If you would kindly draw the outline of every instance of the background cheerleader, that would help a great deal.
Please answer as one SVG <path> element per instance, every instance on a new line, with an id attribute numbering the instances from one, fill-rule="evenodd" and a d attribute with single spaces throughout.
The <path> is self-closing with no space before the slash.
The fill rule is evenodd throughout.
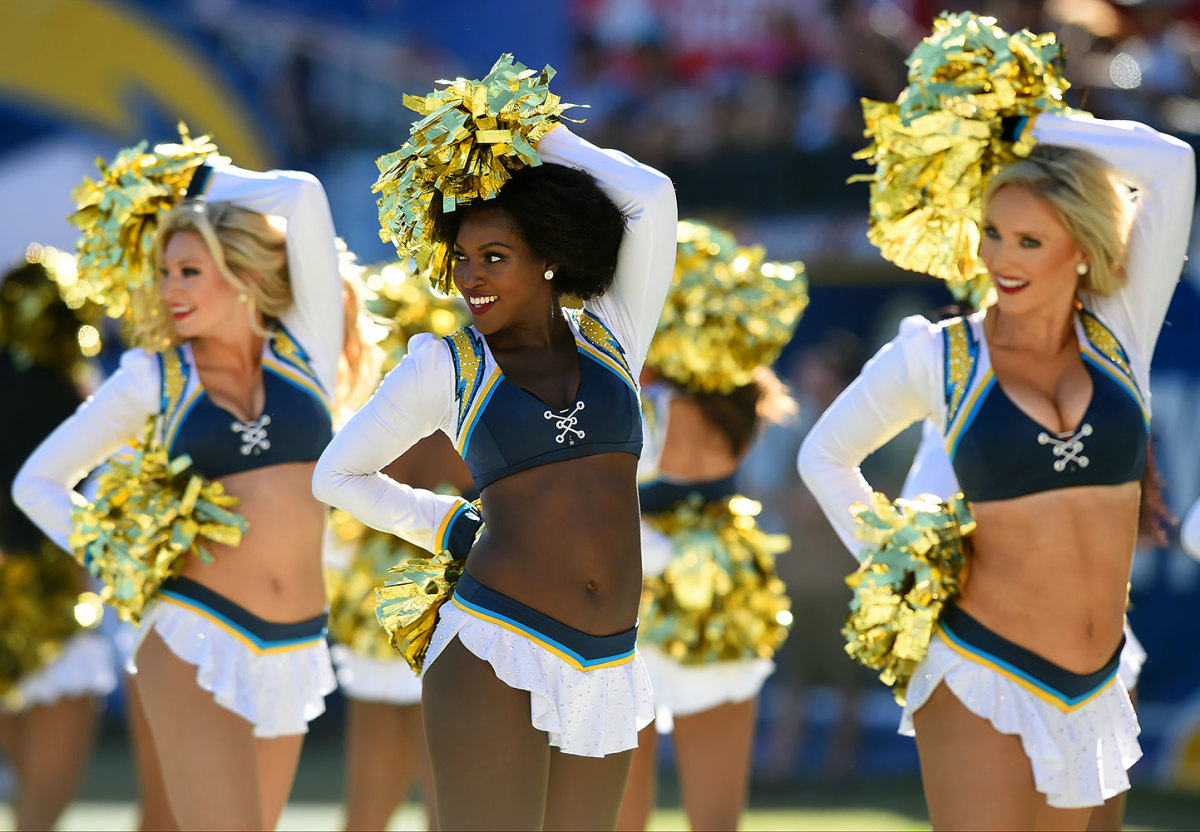
<path id="1" fill-rule="evenodd" d="M 777 421 L 795 410 L 793 403 L 769 366 L 790 339 L 808 299 L 802 265 L 763 262 L 762 248 L 739 247 L 731 235 L 700 222 L 680 222 L 675 277 L 642 374 L 645 446 L 639 465 L 645 583 L 640 618 L 639 647 L 654 686 L 656 723 L 641 731 L 618 826 L 643 830 L 655 803 L 657 733 L 673 733 L 685 811 L 692 829 L 736 829 L 748 790 L 758 692 L 774 668 L 772 657 L 786 636 L 791 619 L 788 599 L 774 566 L 775 556 L 789 547 L 786 535 L 767 535 L 754 525 L 759 505 L 735 492 L 734 476 L 762 421 Z"/>
<path id="2" fill-rule="evenodd" d="M 93 356 L 99 348 L 96 330 L 70 309 L 61 294 L 75 281 L 75 263 L 71 255 L 34 244 L 29 247 L 26 263 L 0 278 L 0 386 L 6 400 L 0 415 L 0 571 L 0 744 L 16 775 L 15 822 L 19 830 L 52 829 L 73 797 L 88 761 L 102 698 L 117 686 L 111 648 L 103 636 L 88 629 L 99 624 L 103 610 L 96 595 L 89 592 L 86 572 L 38 531 L 11 502 L 12 480 L 25 458 L 80 402 L 88 374 L 80 344 L 84 342 Z M 77 308 L 84 298 L 71 296 Z"/>

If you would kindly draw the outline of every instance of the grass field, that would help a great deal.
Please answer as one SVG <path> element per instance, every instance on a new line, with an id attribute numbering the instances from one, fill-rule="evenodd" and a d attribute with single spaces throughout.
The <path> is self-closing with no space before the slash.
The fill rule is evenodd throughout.
<path id="1" fill-rule="evenodd" d="M 879 778 L 851 785 L 829 786 L 803 780 L 783 786 L 755 786 L 742 826 L 743 830 L 916 830 L 929 828 L 919 783 L 915 777 Z M 129 830 L 137 821 L 133 762 L 122 730 L 106 730 L 101 736 L 78 798 L 58 826 L 64 830 Z M 340 830 L 343 763 L 338 731 L 324 730 L 311 734 L 302 758 L 292 796 L 279 828 L 283 830 Z M 1200 830 L 1200 793 L 1168 793 L 1138 784 L 1130 794 L 1126 828 L 1137 830 Z M 680 808 L 672 772 L 665 771 L 660 790 L 660 808 L 651 819 L 651 830 L 687 830 L 686 820 Z M 422 811 L 411 803 L 396 811 L 390 828 L 400 830 L 424 829 Z M 0 832 L 13 828 L 13 816 L 6 806 L 0 806 Z"/>

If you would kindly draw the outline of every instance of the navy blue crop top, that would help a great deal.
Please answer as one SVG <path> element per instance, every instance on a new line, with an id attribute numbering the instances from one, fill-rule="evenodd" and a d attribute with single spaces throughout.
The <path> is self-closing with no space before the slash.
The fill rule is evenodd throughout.
<path id="1" fill-rule="evenodd" d="M 327 395 L 317 380 L 306 354 L 285 329 L 279 326 L 273 338 L 265 340 L 262 361 L 265 398 L 262 414 L 256 419 L 245 423 L 213 402 L 205 392 L 187 344 L 160 356 L 163 384 L 164 444 L 171 458 L 187 453 L 196 468 L 211 480 L 267 466 L 316 461 L 332 438 L 332 419 Z"/>
<path id="2" fill-rule="evenodd" d="M 958 325 L 947 337 L 948 356 L 957 338 L 977 356 L 970 363 L 980 363 L 980 378 L 963 401 L 962 411 L 953 421 L 946 439 L 949 456 L 963 493 L 972 501 L 1008 499 L 1060 488 L 1116 484 L 1141 481 L 1147 460 L 1148 417 L 1120 346 L 1105 328 L 1106 339 L 1097 338 L 1108 347 L 1103 352 L 1088 340 L 1081 341 L 1081 357 L 1094 385 L 1091 400 L 1076 430 L 1061 434 L 1048 430 L 1015 405 L 1000 386 L 987 358 L 986 344 L 967 326 Z M 1083 313 L 1086 333 L 1100 335 L 1099 322 Z"/>
<path id="3" fill-rule="evenodd" d="M 507 476 L 548 463 L 609 452 L 641 453 L 642 433 L 639 397 L 623 352 L 615 338 L 598 319 L 583 311 L 574 318 L 581 379 L 572 407 L 559 411 L 551 408 L 537 396 L 508 380 L 493 359 L 484 339 L 469 327 L 445 337 L 456 367 L 456 396 L 461 407 L 456 444 L 480 492 L 492 483 Z"/>

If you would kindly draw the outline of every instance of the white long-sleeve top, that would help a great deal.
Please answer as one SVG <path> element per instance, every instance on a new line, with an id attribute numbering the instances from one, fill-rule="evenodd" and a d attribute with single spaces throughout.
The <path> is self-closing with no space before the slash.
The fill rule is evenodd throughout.
<path id="1" fill-rule="evenodd" d="M 1080 302 L 1113 334 L 1126 354 L 1131 374 L 1147 412 L 1149 407 L 1149 366 L 1157 338 L 1184 261 L 1195 201 L 1195 169 L 1192 149 L 1184 142 L 1134 122 L 1097 120 L 1089 117 L 1040 114 L 1032 130 L 1039 143 L 1089 150 L 1110 165 L 1120 178 L 1137 189 L 1137 202 L 1127 250 L 1127 286 L 1107 296 L 1081 291 Z M 801 477 L 850 551 L 859 554 L 850 507 L 869 498 L 873 490 L 858 466 L 869 455 L 915 421 L 931 418 L 945 440 L 948 434 L 943 326 L 915 316 L 902 322 L 899 336 L 882 348 L 823 415 L 807 436 L 797 457 Z M 982 317 L 977 314 L 967 321 L 982 339 Z M 1078 321 L 1076 330 L 1083 347 L 1088 336 Z M 981 366 L 975 379 L 985 375 Z M 986 362 L 986 349 L 978 359 Z"/>
<path id="2" fill-rule="evenodd" d="M 333 394 L 343 337 L 342 284 L 338 269 L 336 235 L 326 196 L 320 182 L 310 174 L 296 171 L 251 172 L 231 165 L 213 168 L 204 197 L 210 202 L 227 201 L 256 212 L 282 217 L 287 221 L 286 244 L 293 305 L 280 319 L 308 355 L 317 378 L 329 395 Z M 158 355 L 139 348 L 124 352 L 119 369 L 32 453 L 13 482 L 13 500 L 59 547 L 70 550 L 72 491 L 88 473 L 140 436 L 148 417 L 158 414 L 162 405 L 161 367 Z M 205 460 L 193 460 L 201 471 Z"/>
<path id="3" fill-rule="evenodd" d="M 313 480 L 314 493 L 319 500 L 343 509 L 374 528 L 395 534 L 433 552 L 445 548 L 462 555 L 462 545 L 447 545 L 458 533 L 454 526 L 463 518 L 461 503 L 399 483 L 378 472 L 425 436 L 441 429 L 460 449 L 456 370 L 446 341 L 424 334 L 412 338 L 407 355 L 385 378 L 374 395 L 335 437 L 319 461 Z M 634 384 L 656 328 L 674 267 L 677 212 L 673 185 L 667 177 L 618 151 L 598 148 L 559 125 L 540 140 L 536 149 L 542 161 L 575 167 L 589 172 L 626 218 L 613 284 L 604 295 L 585 304 L 585 310 L 604 324 L 617 340 Z M 484 346 L 479 373 L 484 380 L 499 372 L 483 337 L 474 332 Z"/>

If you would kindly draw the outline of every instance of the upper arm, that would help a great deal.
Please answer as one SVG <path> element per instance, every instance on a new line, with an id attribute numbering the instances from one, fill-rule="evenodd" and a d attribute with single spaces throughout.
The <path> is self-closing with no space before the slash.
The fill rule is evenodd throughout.
<path id="1" fill-rule="evenodd" d="M 248 171 L 231 165 L 215 167 L 208 181 L 205 197 L 210 201 L 228 201 L 250 210 L 287 219 L 286 241 L 289 279 L 294 304 L 282 317 L 283 323 L 296 337 L 311 359 L 319 381 L 331 397 L 335 394 L 338 359 L 342 348 L 344 324 L 342 282 L 339 271 L 335 229 L 325 191 L 317 178 L 307 172 L 280 170 L 265 172 Z"/>
<path id="2" fill-rule="evenodd" d="M 580 138 L 560 124 L 540 140 L 536 149 L 543 161 L 581 168 L 592 174 L 626 219 L 612 287 L 605 295 L 586 304 L 614 331 L 625 350 L 634 376 L 638 374 L 655 331 L 673 274 L 676 249 L 677 208 L 673 183 L 666 176 L 618 151 L 599 148 Z"/>
<path id="3" fill-rule="evenodd" d="M 158 412 L 161 399 L 158 359 L 141 349 L 125 352 L 118 370 L 67 419 L 54 430 L 28 457 L 13 481 L 13 499 L 47 535 L 65 548 L 70 529 L 70 492 L 89 472 L 103 463 L 116 451 L 139 438 L 149 418 Z"/>
<path id="4" fill-rule="evenodd" d="M 1146 389 L 1150 359 L 1185 258 L 1195 202 L 1195 166 L 1193 149 L 1182 141 L 1132 121 L 1107 121 L 1085 117 L 1042 114 L 1034 122 L 1033 133 L 1039 143 L 1089 150 L 1110 165 L 1122 181 L 1137 189 L 1133 222 L 1130 232 L 1126 262 L 1127 285 L 1110 296 L 1088 295 L 1084 303 L 1115 331 L 1138 366 L 1139 383 Z"/>
<path id="5" fill-rule="evenodd" d="M 454 407 L 454 371 L 446 345 L 431 335 L 422 335 L 411 340 L 409 353 L 386 375 L 373 395 L 347 422 L 337 433 L 321 457 L 314 475 L 314 489 L 319 500 L 346 509 L 357 516 L 353 506 L 343 505 L 332 489 L 340 478 L 376 474 L 424 437 L 451 424 Z"/>

